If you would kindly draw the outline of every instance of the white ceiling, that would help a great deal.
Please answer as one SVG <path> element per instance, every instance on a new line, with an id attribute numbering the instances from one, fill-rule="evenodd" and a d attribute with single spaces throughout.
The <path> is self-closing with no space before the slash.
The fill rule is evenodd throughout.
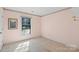
<path id="1" fill-rule="evenodd" d="M 9 9 L 19 11 L 24 12 L 35 15 L 42 16 L 50 14 L 63 9 L 68 8 L 66 7 L 6 7 L 6 9 Z"/>

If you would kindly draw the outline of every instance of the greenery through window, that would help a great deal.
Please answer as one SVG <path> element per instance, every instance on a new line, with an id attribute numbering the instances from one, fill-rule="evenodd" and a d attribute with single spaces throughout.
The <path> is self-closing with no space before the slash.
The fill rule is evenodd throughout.
<path id="1" fill-rule="evenodd" d="M 26 17 L 22 17 L 22 31 L 26 31 L 27 33 L 31 33 L 31 18 Z"/>

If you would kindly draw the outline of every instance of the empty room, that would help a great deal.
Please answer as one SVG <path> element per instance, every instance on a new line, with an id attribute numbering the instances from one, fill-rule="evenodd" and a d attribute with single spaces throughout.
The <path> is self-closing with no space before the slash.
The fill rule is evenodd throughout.
<path id="1" fill-rule="evenodd" d="M 79 52 L 79 7 L 0 7 L 0 52 Z"/>

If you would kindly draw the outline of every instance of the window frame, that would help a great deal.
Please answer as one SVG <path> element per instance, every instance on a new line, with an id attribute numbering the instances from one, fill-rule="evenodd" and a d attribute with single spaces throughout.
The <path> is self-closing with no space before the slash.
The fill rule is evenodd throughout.
<path id="1" fill-rule="evenodd" d="M 22 28 L 23 26 L 23 22 L 22 24 L 23 19 L 22 18 L 28 18 L 30 21 L 30 25 L 29 23 L 30 29 L 29 27 L 30 32 L 26 34 L 31 34 L 31 17 L 23 16 L 21 16 L 21 26 L 21 30 L 24 31 L 28 29 L 24 29 Z"/>

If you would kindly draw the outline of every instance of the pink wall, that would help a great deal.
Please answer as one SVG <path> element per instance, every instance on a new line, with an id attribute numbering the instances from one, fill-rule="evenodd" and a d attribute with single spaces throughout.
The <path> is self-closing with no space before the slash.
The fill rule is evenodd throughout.
<path id="1" fill-rule="evenodd" d="M 16 12 L 5 10 L 4 11 L 4 26 L 3 24 L 4 28 L 4 44 L 7 43 L 8 43 L 21 40 L 30 38 L 40 36 L 40 17 L 35 16 L 26 14 L 24 14 Z M 25 16 L 30 17 L 32 18 L 31 22 L 32 24 L 32 26 L 31 33 L 32 31 L 31 35 L 29 35 L 23 36 L 21 30 L 21 16 Z M 8 30 L 8 18 L 17 18 L 18 20 L 18 29 L 12 30 Z"/>
<path id="2" fill-rule="evenodd" d="M 75 46 L 79 46 L 79 21 L 73 21 L 73 20 L 72 16 L 73 18 L 72 11 L 73 10 L 69 9 L 67 10 L 66 10 L 56 13 L 46 16 L 42 17 L 42 19 L 41 23 L 42 29 L 41 28 L 42 32 L 42 36 L 43 36 L 52 40 L 54 40 L 60 42 L 61 42 L 67 45 L 73 46 L 77 47 Z"/>
<path id="3" fill-rule="evenodd" d="M 72 46 L 79 46 L 79 21 L 73 21 L 73 20 L 72 16 L 73 18 L 72 11 L 71 9 L 67 9 L 69 10 L 65 10 L 57 13 L 42 17 L 38 17 L 36 16 L 30 15 L 19 13 L 14 12 L 5 10 L 4 13 L 4 26 L 3 24 L 4 28 L 4 43 L 8 43 L 21 40 L 30 38 L 40 36 L 41 35 L 52 40 L 53 40 L 64 43 L 64 44 Z M 22 36 L 21 31 L 21 21 L 20 16 L 25 16 L 32 17 L 32 32 L 31 30 L 32 34 L 30 35 Z M 8 30 L 8 18 L 17 18 L 18 20 L 18 29 L 14 30 Z"/>

